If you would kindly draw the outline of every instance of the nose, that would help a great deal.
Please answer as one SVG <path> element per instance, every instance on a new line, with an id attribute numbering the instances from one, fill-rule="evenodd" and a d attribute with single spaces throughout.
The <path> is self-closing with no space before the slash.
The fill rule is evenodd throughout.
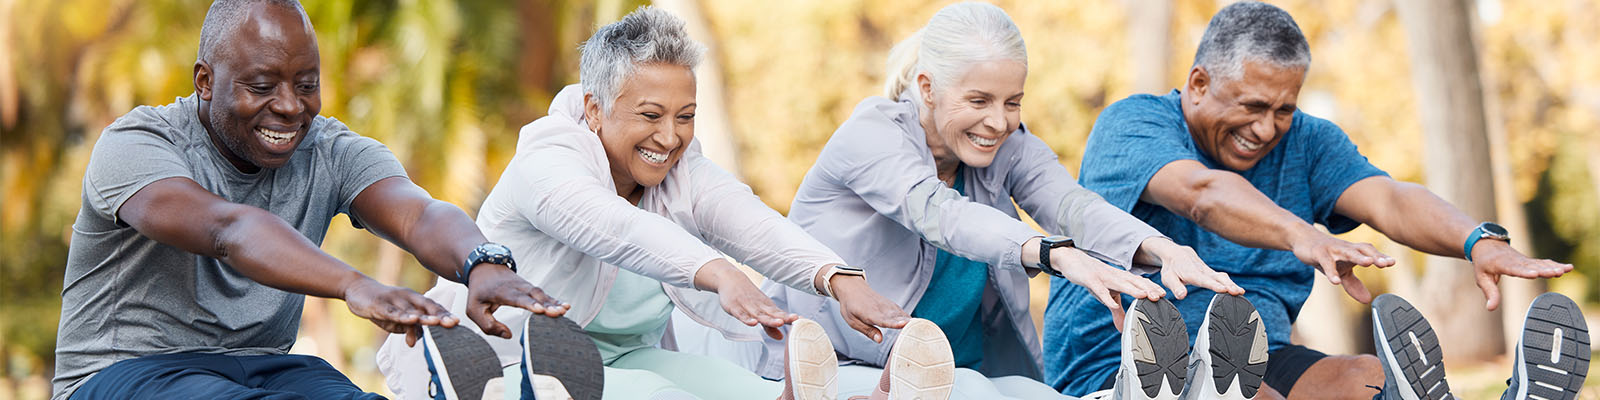
<path id="1" fill-rule="evenodd" d="M 1256 136 L 1255 141 L 1259 143 L 1266 143 L 1274 140 L 1278 133 L 1276 127 L 1276 122 L 1270 114 L 1252 122 L 1249 129 L 1254 136 Z"/>
<path id="2" fill-rule="evenodd" d="M 1004 134 L 1006 126 L 1006 111 L 1000 107 L 990 107 L 990 111 L 985 114 L 982 124 L 996 134 Z"/>
<path id="3" fill-rule="evenodd" d="M 657 130 L 652 137 L 655 142 L 662 146 L 663 150 L 671 151 L 679 147 L 682 141 L 676 132 L 676 129 L 684 129 L 668 123 L 667 125 Z"/>
<path id="4" fill-rule="evenodd" d="M 269 100 L 268 108 L 274 113 L 285 116 L 296 116 L 305 111 L 306 107 L 294 93 L 293 85 L 289 84 L 279 85 Z"/>

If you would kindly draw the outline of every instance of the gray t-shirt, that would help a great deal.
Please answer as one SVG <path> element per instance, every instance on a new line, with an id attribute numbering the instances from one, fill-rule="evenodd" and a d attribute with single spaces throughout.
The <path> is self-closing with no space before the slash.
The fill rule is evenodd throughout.
<path id="1" fill-rule="evenodd" d="M 75 223 L 66 267 L 53 384 L 54 399 L 65 399 L 90 376 L 117 361 L 149 355 L 188 352 L 254 355 L 286 353 L 295 341 L 304 297 L 257 283 L 216 259 L 193 254 L 145 237 L 116 218 L 119 209 L 133 194 L 154 181 L 174 177 L 188 178 L 228 201 L 262 208 L 285 220 L 319 246 L 334 215 L 348 212 L 351 202 L 366 187 L 386 177 L 405 176 L 405 170 L 385 145 L 353 132 L 334 118 L 316 117 L 308 134 L 284 167 L 243 174 L 218 153 L 197 116 L 198 99 L 191 95 L 166 106 L 140 106 L 109 125 L 95 144 L 83 181 L 82 205 Z"/>

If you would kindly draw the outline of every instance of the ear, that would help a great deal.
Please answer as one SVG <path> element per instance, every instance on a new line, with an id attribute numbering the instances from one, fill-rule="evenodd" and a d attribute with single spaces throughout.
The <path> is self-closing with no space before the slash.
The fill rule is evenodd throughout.
<path id="1" fill-rule="evenodd" d="M 598 134 L 601 130 L 601 107 L 598 100 L 591 94 L 584 94 L 584 117 L 590 129 Z"/>
<path id="2" fill-rule="evenodd" d="M 926 73 L 919 73 L 916 77 L 919 93 L 921 94 L 921 98 L 927 108 L 932 109 L 934 104 L 933 101 L 933 90 L 931 86 L 931 77 Z"/>
<path id="3" fill-rule="evenodd" d="M 211 101 L 212 97 L 213 79 L 212 69 L 206 62 L 198 60 L 194 64 L 193 81 L 194 86 L 197 94 L 200 99 L 206 101 Z"/>
<path id="4" fill-rule="evenodd" d="M 1197 103 L 1201 97 L 1205 96 L 1209 89 L 1210 80 L 1207 72 L 1202 66 L 1196 66 L 1191 69 L 1186 83 L 1185 92 L 1194 94 L 1193 101 Z"/>

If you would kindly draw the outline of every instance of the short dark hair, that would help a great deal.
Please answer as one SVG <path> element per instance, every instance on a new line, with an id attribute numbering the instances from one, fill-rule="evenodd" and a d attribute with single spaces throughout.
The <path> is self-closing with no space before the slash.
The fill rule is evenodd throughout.
<path id="1" fill-rule="evenodd" d="M 291 9 L 296 11 L 310 27 L 309 21 L 302 5 L 296 0 L 215 0 L 208 10 L 201 29 L 199 48 L 197 58 L 202 61 L 211 62 L 222 47 L 221 42 L 232 35 L 239 27 L 251 5 L 262 3 Z"/>
<path id="2" fill-rule="evenodd" d="M 1251 59 L 1268 62 L 1284 67 L 1308 68 L 1311 60 L 1307 40 L 1291 16 L 1285 11 L 1273 5 L 1254 1 L 1243 1 L 1224 7 L 1210 20 L 1195 54 L 1193 67 L 1203 67 L 1208 74 L 1226 79 L 1239 78 L 1244 60 Z"/>

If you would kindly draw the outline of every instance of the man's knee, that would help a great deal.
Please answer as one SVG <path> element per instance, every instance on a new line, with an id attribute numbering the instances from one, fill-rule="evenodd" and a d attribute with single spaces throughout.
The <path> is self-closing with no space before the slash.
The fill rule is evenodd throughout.
<path id="1" fill-rule="evenodd" d="M 1366 400 L 1371 398 L 1384 383 L 1384 377 L 1380 361 L 1375 355 L 1355 355 L 1328 356 L 1316 362 L 1302 374 L 1289 394 L 1290 398 L 1313 398 L 1304 396 L 1314 393 L 1321 395 L 1335 393 L 1342 398 Z M 1369 387 L 1369 390 L 1360 390 Z"/>

